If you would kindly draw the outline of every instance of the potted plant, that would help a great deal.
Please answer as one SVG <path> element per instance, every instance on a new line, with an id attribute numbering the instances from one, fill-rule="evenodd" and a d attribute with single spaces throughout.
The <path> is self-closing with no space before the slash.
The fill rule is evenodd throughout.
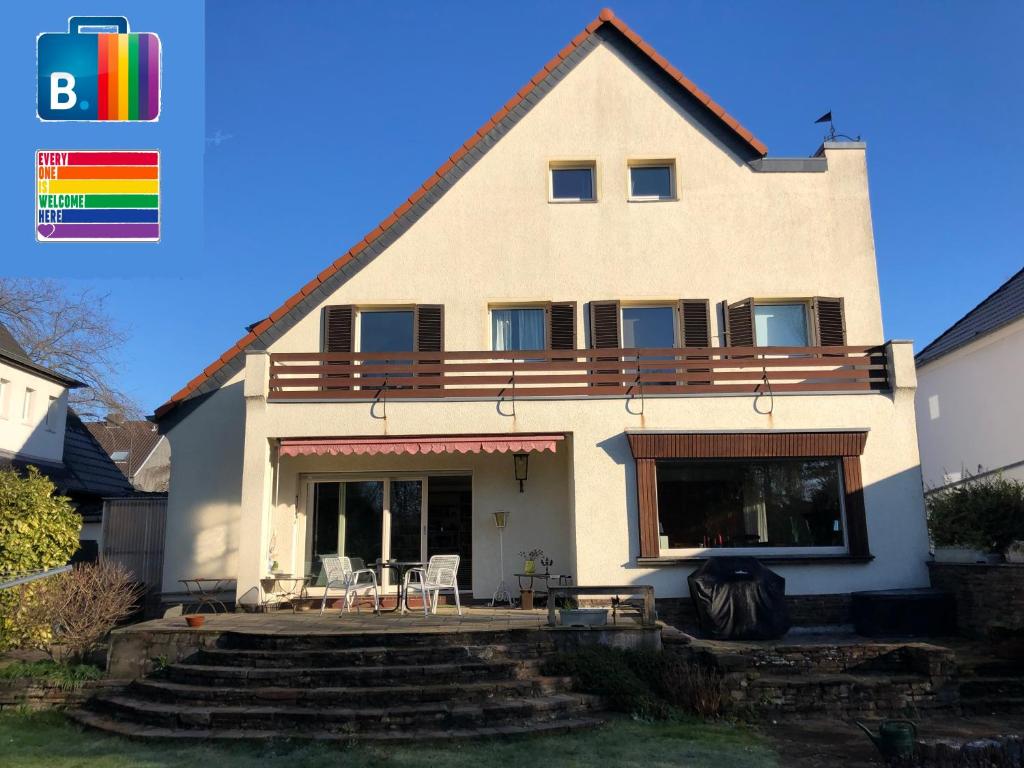
<path id="1" fill-rule="evenodd" d="M 974 476 L 955 486 L 932 494 L 927 498 L 929 530 L 936 549 L 936 560 L 943 562 L 1000 562 L 1009 551 L 1013 543 L 1024 539 L 1024 483 L 1006 478 L 997 473 L 982 477 Z"/>
<path id="2" fill-rule="evenodd" d="M 519 551 L 520 556 L 524 558 L 524 573 L 531 575 L 536 572 L 536 560 L 545 554 L 542 549 L 537 548 L 527 551 Z"/>

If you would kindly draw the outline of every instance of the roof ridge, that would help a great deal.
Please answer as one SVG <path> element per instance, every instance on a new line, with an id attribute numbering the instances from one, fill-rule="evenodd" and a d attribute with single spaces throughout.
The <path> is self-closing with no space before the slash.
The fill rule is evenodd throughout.
<path id="1" fill-rule="evenodd" d="M 768 153 L 767 147 L 636 33 L 607 7 L 550 60 L 510 99 L 482 125 L 402 203 L 345 253 L 335 260 L 263 320 L 249 328 L 248 332 L 156 410 L 154 416 L 158 420 L 187 398 L 307 297 L 369 247 L 405 214 L 413 208 L 451 170 L 514 109 L 568 57 L 578 49 L 605 24 L 612 26 L 737 135 L 761 157 Z"/>
<path id="2" fill-rule="evenodd" d="M 1024 268 L 1021 268 L 1002 283 L 994 290 L 960 318 L 938 335 L 915 355 L 915 360 L 919 361 L 934 347 L 941 341 L 966 323 L 987 304 L 1020 277 L 1024 276 Z M 951 349 L 926 361 L 929 362 L 964 345 L 959 343 Z M 1002 323 L 992 328 L 985 329 L 984 333 L 1006 324 Z"/>

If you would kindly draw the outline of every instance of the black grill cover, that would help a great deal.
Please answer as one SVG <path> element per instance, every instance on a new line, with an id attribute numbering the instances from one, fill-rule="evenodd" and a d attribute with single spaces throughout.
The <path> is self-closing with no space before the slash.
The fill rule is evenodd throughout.
<path id="1" fill-rule="evenodd" d="M 791 626 L 785 596 L 785 579 L 767 568 L 753 557 L 711 557 L 698 569 L 688 576 L 689 591 L 695 606 L 702 633 L 716 639 L 751 640 L 776 638 L 785 634 Z"/>

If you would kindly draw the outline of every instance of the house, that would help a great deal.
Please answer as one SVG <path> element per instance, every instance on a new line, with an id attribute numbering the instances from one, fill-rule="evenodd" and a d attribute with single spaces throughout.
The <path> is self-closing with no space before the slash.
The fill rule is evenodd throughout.
<path id="1" fill-rule="evenodd" d="M 103 498 L 131 493 L 131 487 L 79 418 L 68 406 L 68 390 L 85 385 L 73 379 L 34 363 L 6 327 L 0 324 L 0 467 L 13 467 L 22 471 L 31 464 L 54 482 L 59 493 L 68 496 L 84 521 L 80 536 L 81 548 L 76 557 L 80 559 L 94 559 L 100 545 Z"/>
<path id="2" fill-rule="evenodd" d="M 1024 481 L 1024 435 L 1020 432 L 1024 419 L 1024 403 L 1020 398 L 1021 382 L 1024 377 L 1024 270 L 1021 270 L 918 353 L 915 360 L 919 382 L 916 405 L 922 471 L 926 493 L 962 482 L 969 476 L 986 475 L 999 472 L 1008 477 Z"/>
<path id="3" fill-rule="evenodd" d="M 170 445 L 166 438 L 160 434 L 155 424 L 147 420 L 128 420 L 118 421 L 108 420 L 100 422 L 87 422 L 86 426 L 121 472 L 137 491 L 146 492 L 167 493 L 170 473 Z"/>
<path id="4" fill-rule="evenodd" d="M 843 603 L 854 590 L 927 586 L 927 542 L 913 404 L 916 383 L 911 343 L 884 341 L 863 142 L 827 142 L 809 158 L 772 158 L 759 140 L 607 9 L 574 38 L 396 209 L 171 397 L 154 415 L 173 449 L 163 589 L 188 576 L 236 577 L 239 602 L 254 603 L 267 571 L 310 572 L 321 555 L 340 551 L 364 559 L 419 560 L 441 552 L 461 554 L 460 587 L 470 596 L 489 599 L 501 580 L 513 586 L 524 564 L 515 552 L 539 548 L 579 585 L 651 584 L 662 602 L 687 598 L 686 576 L 707 556 L 756 554 L 786 577 L 790 594 Z M 494 512 L 510 512 L 499 551 Z"/>

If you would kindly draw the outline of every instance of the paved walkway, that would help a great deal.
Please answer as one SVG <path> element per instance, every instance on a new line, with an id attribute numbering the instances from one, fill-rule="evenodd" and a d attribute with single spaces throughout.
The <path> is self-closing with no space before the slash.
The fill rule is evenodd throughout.
<path id="1" fill-rule="evenodd" d="M 436 613 L 424 618 L 422 611 L 411 611 L 403 615 L 399 613 L 384 613 L 378 616 L 367 610 L 343 614 L 338 610 L 328 610 L 321 616 L 318 609 L 294 613 L 288 609 L 263 613 L 204 613 L 206 620 L 202 628 L 197 630 L 188 627 L 183 617 L 157 619 L 132 625 L 120 631 L 153 631 L 216 632 L 237 631 L 261 634 L 363 634 L 420 632 L 429 633 L 448 633 L 494 631 L 505 631 L 511 629 L 540 629 L 547 626 L 547 611 L 464 606 L 461 618 L 453 606 L 441 605 Z"/>

